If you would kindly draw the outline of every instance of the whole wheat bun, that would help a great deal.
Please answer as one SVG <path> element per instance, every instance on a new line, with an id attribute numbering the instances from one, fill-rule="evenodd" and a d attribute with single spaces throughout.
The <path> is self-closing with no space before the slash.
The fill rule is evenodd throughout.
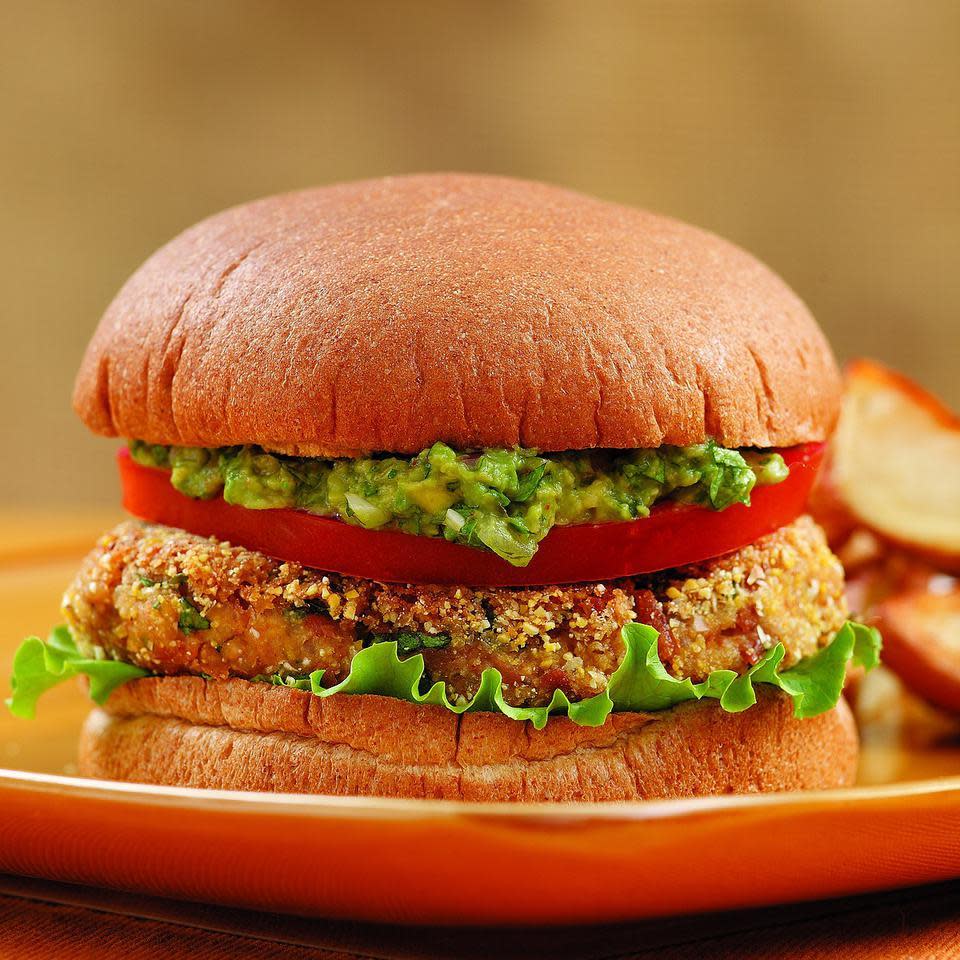
<path id="1" fill-rule="evenodd" d="M 776 692 L 762 691 L 757 705 L 739 714 L 726 713 L 714 702 L 689 703 L 656 714 L 615 713 L 600 728 L 579 727 L 566 718 L 553 718 L 542 731 L 491 712 L 456 716 L 440 707 L 421 706 L 378 695 L 316 697 L 304 691 L 239 680 L 217 681 L 181 677 L 139 679 L 114 690 L 104 709 L 93 710 L 83 728 L 79 756 L 80 771 L 85 776 L 157 784 L 226 789 L 491 801 L 607 801 L 840 787 L 854 783 L 859 743 L 853 719 L 844 700 L 831 712 L 812 719 L 795 720 L 789 699 Z"/>
<path id="2" fill-rule="evenodd" d="M 733 244 L 675 220 L 601 201 L 555 187 L 496 177 L 447 174 L 404 177 L 345 184 L 263 199 L 213 216 L 175 238 L 138 269 L 107 310 L 85 355 L 74 392 L 75 409 L 93 431 L 161 443 L 207 446 L 256 443 L 280 452 L 333 456 L 372 451 L 415 452 L 440 439 L 460 448 L 521 445 L 542 450 L 651 447 L 715 439 L 725 446 L 781 446 L 824 439 L 836 417 L 841 383 L 834 359 L 814 320 L 798 297 L 769 269 Z"/>

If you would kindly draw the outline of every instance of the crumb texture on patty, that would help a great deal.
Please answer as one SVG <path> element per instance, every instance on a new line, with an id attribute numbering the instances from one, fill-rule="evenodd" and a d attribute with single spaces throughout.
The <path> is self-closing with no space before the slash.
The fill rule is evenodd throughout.
<path id="1" fill-rule="evenodd" d="M 649 623 L 660 632 L 660 655 L 672 675 L 700 680 L 716 669 L 746 670 L 778 641 L 785 645 L 787 667 L 827 643 L 846 618 L 842 568 L 827 546 L 821 529 L 805 516 L 754 543 L 714 561 L 637 578 L 567 586 L 528 588 L 486 588 L 390 585 L 327 574 L 219 541 L 160 526 L 125 522 L 106 535 L 86 558 L 64 597 L 64 613 L 80 648 L 133 663 L 157 674 L 249 679 L 265 674 L 301 675 L 323 668 L 326 686 L 344 679 L 354 655 L 364 644 L 408 633 L 421 646 L 429 679 L 446 681 L 451 700 L 473 696 L 484 668 L 494 667 L 503 674 L 505 698 L 514 705 L 544 705 L 558 688 L 578 700 L 601 692 L 624 656 L 620 629 L 629 622 Z"/>

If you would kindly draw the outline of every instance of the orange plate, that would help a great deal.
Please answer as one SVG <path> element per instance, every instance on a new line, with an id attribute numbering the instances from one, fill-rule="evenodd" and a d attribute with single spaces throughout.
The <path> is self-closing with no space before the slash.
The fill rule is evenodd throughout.
<path id="1" fill-rule="evenodd" d="M 851 894 L 960 876 L 960 723 L 935 713 L 902 694 L 891 677 L 878 670 L 867 679 L 858 702 L 865 744 L 858 789 L 825 793 L 610 805 L 466 805 L 447 802 L 307 797 L 214 792 L 94 782 L 71 777 L 78 726 L 90 705 L 78 687 L 69 684 L 47 693 L 35 722 L 18 721 L 0 710 L 0 765 L 17 768 L 0 772 L 0 871 L 275 911 L 413 923 L 560 923 L 613 921 Z M 15 529 L 0 546 L 0 664 L 8 664 L 20 637 L 56 622 L 58 597 L 77 567 L 77 547 L 38 543 L 31 523 L 33 549 Z M 49 519 L 50 530 L 65 529 L 59 518 Z"/>
<path id="2" fill-rule="evenodd" d="M 0 776 L 0 817 L 3 823 L 0 871 L 290 913 L 413 923 L 582 923 L 751 906 L 869 891 L 960 876 L 960 777 L 937 783 L 814 794 L 578 807 L 456 805 L 450 802 L 316 798 L 142 787 L 10 771 Z"/>
<path id="3" fill-rule="evenodd" d="M 442 802 L 312 798 L 108 784 L 44 775 L 9 772 L 0 776 L 0 819 L 4 823 L 0 867 L 3 871 L 281 912 L 409 923 L 501 924 L 599 922 L 835 896 L 960 876 L 960 780 L 799 796 L 725 798 L 661 803 L 576 806 L 464 805 Z"/>
<path id="4" fill-rule="evenodd" d="M 44 771 L 71 770 L 76 733 L 89 704 L 79 688 L 69 685 L 51 691 L 36 722 L 0 717 L 0 752 L 21 769 L 0 771 L 0 871 L 168 896 L 299 914 L 413 923 L 523 924 L 615 921 L 694 911 L 745 907 L 857 893 L 960 876 L 960 776 L 896 781 L 960 771 L 956 724 L 903 695 L 889 674 L 873 673 L 859 697 L 865 740 L 859 788 L 841 791 L 626 804 L 559 805 L 481 804 L 216 792 L 91 781 Z"/>

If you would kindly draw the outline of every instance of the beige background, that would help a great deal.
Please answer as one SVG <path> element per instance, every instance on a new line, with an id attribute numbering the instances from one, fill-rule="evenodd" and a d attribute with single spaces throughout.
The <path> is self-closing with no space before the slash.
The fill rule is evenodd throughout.
<path id="1" fill-rule="evenodd" d="M 728 235 L 770 262 L 809 301 L 843 358 L 864 352 L 896 364 L 960 406 L 960 40 L 960 3 L 872 0 L 765 2 L 546 0 L 523 2 L 118 2 L 6 3 L 0 11 L 0 274 L 3 289 L 2 434 L 7 461 L 0 473 L 0 498 L 20 505 L 115 502 L 110 442 L 89 438 L 68 409 L 71 380 L 87 337 L 114 291 L 151 250 L 197 219 L 227 205 L 299 186 L 387 173 L 435 169 L 483 170 L 546 179 L 615 199 L 668 212 Z"/>

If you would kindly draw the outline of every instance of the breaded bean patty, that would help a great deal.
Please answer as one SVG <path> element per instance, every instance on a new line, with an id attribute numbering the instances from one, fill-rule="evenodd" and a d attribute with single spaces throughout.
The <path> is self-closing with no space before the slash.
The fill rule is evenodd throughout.
<path id="1" fill-rule="evenodd" d="M 105 536 L 86 559 L 64 598 L 64 613 L 80 647 L 135 664 L 159 674 L 198 674 L 218 679 L 275 674 L 298 676 L 323 668 L 325 686 L 344 679 L 354 655 L 366 644 L 396 638 L 402 648 L 422 652 L 430 680 L 445 680 L 451 700 L 472 697 L 484 668 L 495 667 L 503 674 L 505 699 L 516 705 L 543 705 L 558 688 L 575 700 L 601 692 L 624 655 L 620 629 L 629 622 L 649 623 L 660 632 L 660 655 L 672 675 L 700 680 L 715 669 L 746 670 L 779 640 L 786 648 L 785 665 L 790 665 L 827 643 L 846 618 L 841 565 L 827 547 L 822 531 L 808 516 L 745 548 L 710 562 L 612 582 L 533 588 L 483 588 L 391 585 L 328 574 L 222 542 L 166 527 L 126 522 Z"/>

